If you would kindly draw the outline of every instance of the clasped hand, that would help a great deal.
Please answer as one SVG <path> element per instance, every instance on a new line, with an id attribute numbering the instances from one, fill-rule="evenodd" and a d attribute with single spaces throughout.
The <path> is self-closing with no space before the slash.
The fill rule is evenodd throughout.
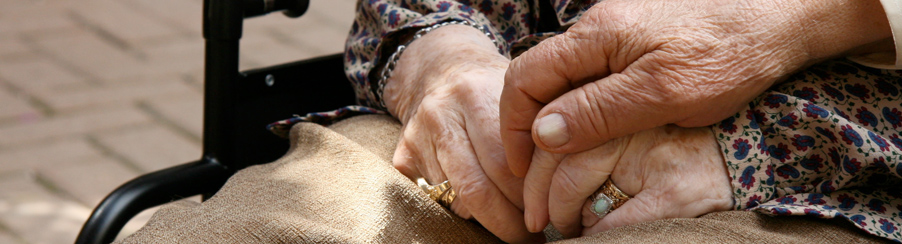
<path id="1" fill-rule="evenodd" d="M 463 218 L 473 218 L 506 242 L 543 241 L 539 232 L 550 222 L 567 237 L 593 233 L 623 225 L 671 217 L 689 217 L 732 208 L 729 180 L 713 134 L 708 128 L 692 128 L 709 125 L 736 113 L 758 94 L 801 67 L 887 37 L 886 33 L 872 30 L 886 27 L 886 23 L 864 20 L 856 22 L 834 16 L 863 16 L 851 11 L 875 12 L 875 1 L 836 0 L 818 4 L 795 0 L 679 0 L 605 0 L 590 8 L 569 31 L 540 43 L 513 61 L 501 56 L 483 33 L 469 26 L 452 25 L 436 29 L 411 44 L 401 58 L 385 89 L 386 106 L 403 124 L 402 136 L 393 160 L 396 168 L 412 179 L 423 177 L 433 184 L 448 180 L 459 195 L 450 208 Z M 601 220 L 586 211 L 587 198 L 608 178 L 633 199 Z M 830 30 L 816 29 L 812 23 L 830 23 Z M 844 8 L 853 3 L 861 8 Z"/>

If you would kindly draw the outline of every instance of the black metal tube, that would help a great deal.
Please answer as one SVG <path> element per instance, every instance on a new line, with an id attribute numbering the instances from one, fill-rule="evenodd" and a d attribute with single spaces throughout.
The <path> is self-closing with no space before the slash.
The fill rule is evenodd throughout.
<path id="1" fill-rule="evenodd" d="M 277 11 L 283 11 L 287 17 L 299 17 L 305 13 L 309 6 L 309 0 L 243 0 L 244 8 L 244 17 L 247 18 L 264 15 Z"/>
<path id="2" fill-rule="evenodd" d="M 108 195 L 94 210 L 90 218 L 86 221 L 75 242 L 77 244 L 90 244 L 111 243 L 125 224 L 133 217 L 145 209 L 190 196 L 201 194 L 219 189 L 232 173 L 214 160 L 206 159 L 180 165 L 147 174 L 127 182 Z"/>
<path id="3" fill-rule="evenodd" d="M 203 130 L 203 149 L 204 157 L 214 158 L 226 164 L 233 163 L 230 147 L 233 143 L 231 119 L 233 113 L 236 84 L 239 80 L 238 62 L 239 54 L 239 40 L 241 36 L 243 20 L 242 1 L 226 0 L 205 0 L 203 31 L 206 40 L 205 61 L 204 123 Z"/>

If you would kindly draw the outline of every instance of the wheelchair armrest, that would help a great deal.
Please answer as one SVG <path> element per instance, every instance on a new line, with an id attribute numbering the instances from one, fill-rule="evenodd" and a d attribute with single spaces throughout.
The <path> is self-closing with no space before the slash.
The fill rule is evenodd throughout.
<path id="1" fill-rule="evenodd" d="M 124 184 L 108 195 L 94 211 L 81 230 L 75 242 L 77 244 L 100 243 L 108 243 L 112 242 L 123 226 L 134 216 L 146 209 L 172 201 L 200 194 L 211 194 L 218 190 L 233 173 L 217 162 L 209 160 L 199 160 L 194 162 L 172 167 L 143 175 Z"/>

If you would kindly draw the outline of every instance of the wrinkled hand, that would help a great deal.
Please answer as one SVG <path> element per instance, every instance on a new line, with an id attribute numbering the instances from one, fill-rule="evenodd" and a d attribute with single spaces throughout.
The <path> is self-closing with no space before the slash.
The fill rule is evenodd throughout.
<path id="1" fill-rule="evenodd" d="M 402 137 L 394 155 L 393 162 L 396 168 L 411 179 L 423 177 L 433 185 L 448 180 L 458 195 L 450 208 L 462 218 L 474 218 L 495 235 L 508 242 L 542 241 L 545 236 L 528 232 L 523 221 L 523 181 L 511 173 L 507 164 L 500 138 L 498 112 L 499 99 L 503 83 L 503 76 L 509 62 L 507 58 L 499 54 L 488 38 L 473 27 L 451 25 L 434 30 L 411 44 L 399 60 L 397 68 L 385 88 L 386 104 L 390 112 L 403 123 Z"/>
<path id="2" fill-rule="evenodd" d="M 506 75 L 500 106 L 502 139 L 511 169 L 517 175 L 525 175 L 535 147 L 556 153 L 573 153 L 593 148 L 615 138 L 667 124 L 689 127 L 710 125 L 731 115 L 781 78 L 806 65 L 891 36 L 883 9 L 877 0 L 830 0 L 816 3 L 799 0 L 651 0 L 645 1 L 607 0 L 594 5 L 567 32 L 544 41 L 512 61 Z"/>
<path id="3" fill-rule="evenodd" d="M 532 231 L 541 231 L 550 222 L 566 237 L 574 237 L 580 234 L 588 235 L 625 225 L 668 218 L 693 217 L 715 211 L 724 211 L 732 208 L 731 188 L 726 167 L 713 134 L 709 128 L 681 128 L 674 125 L 656 128 L 613 140 L 593 149 L 573 154 L 554 154 L 538 149 L 526 177 L 525 200 L 527 226 Z M 618 188 L 632 198 L 600 220 L 588 208 L 591 202 L 586 200 L 610 177 Z"/>

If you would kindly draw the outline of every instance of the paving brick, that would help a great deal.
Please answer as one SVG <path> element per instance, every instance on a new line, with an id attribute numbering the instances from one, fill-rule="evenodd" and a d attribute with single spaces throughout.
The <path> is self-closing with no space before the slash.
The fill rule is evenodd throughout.
<path id="1" fill-rule="evenodd" d="M 355 14 L 357 0 L 333 0 L 331 1 L 311 1 L 308 13 L 301 17 L 302 22 L 304 18 L 316 16 L 314 17 L 323 17 L 327 19 L 327 23 L 336 25 L 338 27 L 346 29 L 344 30 L 349 30 Z"/>
<path id="2" fill-rule="evenodd" d="M 5 36 L 0 38 L 0 60 L 6 60 L 11 58 L 25 55 L 30 54 L 32 50 L 27 46 L 20 40 L 11 36 L 7 37 Z"/>
<path id="3" fill-rule="evenodd" d="M 42 39 L 37 41 L 37 45 L 55 57 L 69 64 L 93 75 L 107 80 L 138 75 L 152 75 L 160 72 L 157 70 L 151 70 L 145 69 L 142 62 L 135 56 L 125 50 L 119 48 L 90 32 L 84 31 L 78 31 L 64 37 L 49 39 Z"/>
<path id="4" fill-rule="evenodd" d="M 79 89 L 55 90 L 40 91 L 35 93 L 35 96 L 55 110 L 62 111 L 95 105 L 110 104 L 116 103 L 121 104 L 128 104 L 133 103 L 138 100 L 159 96 L 191 92 L 194 89 L 184 82 L 176 80 L 177 81 L 151 81 L 136 83 L 130 83 L 109 85 L 94 87 L 83 87 Z"/>
<path id="5" fill-rule="evenodd" d="M 271 31 L 249 31 L 245 38 L 241 41 L 241 58 L 246 59 L 253 62 L 256 66 L 241 67 L 247 69 L 275 65 L 299 60 L 313 56 L 308 51 L 301 48 L 297 45 L 287 44 L 274 38 Z"/>
<path id="6" fill-rule="evenodd" d="M 33 176 L 27 173 L 19 173 L 15 174 L 6 174 L 0 177 L 0 222 L 27 242 L 32 244 L 55 243 L 71 243 L 76 237 L 78 232 L 90 213 L 89 209 L 75 202 L 61 198 L 49 192 L 37 182 Z"/>
<path id="7" fill-rule="evenodd" d="M 126 1 L 119 1 L 133 9 L 137 9 L 144 12 L 148 15 L 158 19 L 186 34 L 192 35 L 200 37 L 202 29 L 202 1 L 174 0 L 124 0 Z"/>
<path id="8" fill-rule="evenodd" d="M 56 117 L 32 123 L 28 123 L 9 125 L 0 128 L 0 147 L 8 147 L 14 145 L 21 145 L 27 143 L 33 143 L 54 138 L 59 138 L 84 135 L 85 133 L 119 128 L 150 122 L 150 118 L 136 109 L 127 107 L 121 108 L 112 108 L 108 110 L 94 111 Z"/>
<path id="9" fill-rule="evenodd" d="M 72 160 L 78 161 L 88 158 L 94 158 L 101 157 L 103 154 L 83 139 L 68 139 L 37 145 L 23 146 L 7 149 L 0 151 L 0 163 L 0 173 L 25 170 L 44 167 L 51 167 L 62 164 L 66 164 Z"/>
<path id="10" fill-rule="evenodd" d="M 199 35 L 193 38 L 186 38 L 174 39 L 167 42 L 143 48 L 147 56 L 148 68 L 158 70 L 165 70 L 168 72 L 176 72 L 185 73 L 204 68 L 204 51 L 205 53 L 204 39 Z"/>
<path id="11" fill-rule="evenodd" d="M 166 26 L 160 22 L 149 17 L 133 8 L 129 8 L 119 1 L 113 0 L 82 0 L 71 6 L 77 18 L 83 18 L 91 28 L 98 28 L 102 31 L 110 34 L 123 41 L 130 43 L 137 43 L 175 36 L 179 34 L 173 29 Z"/>
<path id="12" fill-rule="evenodd" d="M 138 173 L 128 168 L 119 162 L 107 157 L 96 157 L 94 158 L 87 158 L 77 161 L 72 160 L 69 163 L 57 165 L 52 167 L 43 167 L 38 169 L 38 173 L 60 190 L 65 192 L 74 197 L 81 202 L 90 206 L 97 206 L 103 198 L 117 187 L 126 182 L 138 176 Z"/>
<path id="13" fill-rule="evenodd" d="M 299 21 L 297 28 L 287 29 L 276 29 L 275 31 L 287 37 L 298 46 L 315 56 L 338 53 L 343 51 L 345 43 L 351 24 L 350 20 L 351 16 L 348 16 L 349 20 L 337 23 L 326 18 L 321 15 L 311 13 L 310 16 L 305 16 Z"/>
<path id="14" fill-rule="evenodd" d="M 60 66 L 48 58 L 37 56 L 30 59 L 7 62 L 3 62 L 3 69 L 0 73 L 0 78 L 21 89 L 28 91 L 36 91 L 62 88 L 63 89 L 87 85 L 86 78 Z"/>
<path id="15" fill-rule="evenodd" d="M 41 117 L 41 113 L 27 102 L 27 97 L 22 94 L 14 94 L 6 90 L 0 89 L 0 121 L 15 119 L 25 119 Z"/>
<path id="16" fill-rule="evenodd" d="M 202 91 L 203 90 L 204 78 L 204 70 L 205 69 L 202 68 L 188 72 L 186 72 L 183 76 L 183 78 L 197 88 Z M 239 58 L 239 64 L 241 67 L 241 61 Z"/>
<path id="17" fill-rule="evenodd" d="M 21 243 L 11 235 L 12 234 L 1 230 L 0 231 L 0 243 L 17 244 Z"/>
<path id="18" fill-rule="evenodd" d="M 152 126 L 137 128 L 122 132 L 110 133 L 103 133 L 98 135 L 98 140 L 101 144 L 127 159 L 145 172 L 150 172 L 176 165 L 199 159 L 201 154 L 201 147 L 199 142 L 192 140 L 158 125 L 152 125 Z"/>
<path id="19" fill-rule="evenodd" d="M 155 98 L 147 101 L 148 107 L 156 113 L 163 117 L 163 119 L 172 123 L 179 128 L 187 132 L 192 136 L 199 139 L 202 135 L 203 115 L 203 99 L 202 95 L 195 95 L 193 96 L 188 95 L 177 98 Z"/>
<path id="20" fill-rule="evenodd" d="M 305 18 L 305 16 L 298 18 L 290 18 L 280 13 L 272 13 L 267 15 L 254 17 L 255 18 L 245 19 L 244 24 L 244 31 L 257 31 L 263 29 L 271 29 L 292 28 L 296 28 L 299 19 Z"/>
<path id="21" fill-rule="evenodd" d="M 58 4 L 50 3 L 43 1 L 15 1 L 18 3 L 10 5 L 8 4 L 1 5 L 5 7 L 0 8 L 0 32 L 8 33 L 21 32 L 27 32 L 47 30 L 53 30 L 77 28 L 76 23 L 71 21 L 66 14 L 67 10 Z"/>

